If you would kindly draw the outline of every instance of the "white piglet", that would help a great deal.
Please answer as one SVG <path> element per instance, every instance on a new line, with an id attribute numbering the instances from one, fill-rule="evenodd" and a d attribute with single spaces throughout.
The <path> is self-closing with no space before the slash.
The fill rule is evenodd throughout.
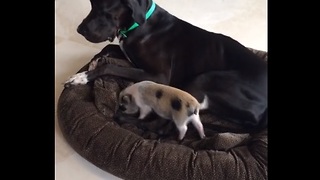
<path id="1" fill-rule="evenodd" d="M 156 83 L 151 81 L 142 81 L 129 86 L 121 91 L 119 95 L 119 110 L 126 114 L 136 114 L 139 110 L 139 119 L 144 119 L 152 110 L 161 117 L 167 119 L 173 120 L 176 126 L 179 131 L 179 140 L 183 139 L 187 131 L 187 125 L 190 121 L 197 130 L 202 140 L 205 136 L 203 126 L 200 119 L 199 111 L 208 108 L 208 99 L 206 94 L 202 103 L 199 103 L 195 97 L 188 93 L 179 89 L 169 86 L 161 84 Z"/>

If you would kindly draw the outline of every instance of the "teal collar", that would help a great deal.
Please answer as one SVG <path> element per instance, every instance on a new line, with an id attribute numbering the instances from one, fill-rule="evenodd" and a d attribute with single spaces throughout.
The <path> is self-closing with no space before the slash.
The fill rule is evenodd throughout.
<path id="1" fill-rule="evenodd" d="M 120 30 L 119 33 L 121 35 L 124 37 L 127 37 L 126 33 L 127 33 L 132 30 L 138 27 L 139 25 L 139 24 L 135 22 L 133 25 L 126 30 Z M 146 14 L 146 20 L 152 15 L 155 9 L 156 5 L 153 0 L 152 3 L 152 4 L 150 8 Z"/>

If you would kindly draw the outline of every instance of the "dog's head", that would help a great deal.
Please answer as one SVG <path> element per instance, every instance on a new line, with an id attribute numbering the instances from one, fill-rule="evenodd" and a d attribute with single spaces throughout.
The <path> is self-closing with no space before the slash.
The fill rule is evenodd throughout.
<path id="1" fill-rule="evenodd" d="M 119 96 L 119 105 L 118 110 L 122 112 L 122 113 L 129 114 L 135 114 L 139 112 L 139 108 L 136 104 L 134 97 L 130 94 L 123 92 L 121 92 Z"/>
<path id="2" fill-rule="evenodd" d="M 112 42 L 117 35 L 119 30 L 128 28 L 135 22 L 142 25 L 145 21 L 145 15 L 147 8 L 151 2 L 151 0 L 90 0 L 91 6 L 91 11 L 78 27 L 77 31 L 82 35 L 89 41 L 93 43 L 99 43 L 108 40 Z"/>

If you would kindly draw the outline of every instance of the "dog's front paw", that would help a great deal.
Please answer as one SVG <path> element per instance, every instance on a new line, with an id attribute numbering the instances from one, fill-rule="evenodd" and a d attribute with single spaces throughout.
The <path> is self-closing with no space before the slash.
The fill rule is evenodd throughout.
<path id="1" fill-rule="evenodd" d="M 70 87 L 72 85 L 81 85 L 86 84 L 88 83 L 87 72 L 88 71 L 83 71 L 85 72 L 78 73 L 72 76 L 64 83 L 64 87 Z"/>

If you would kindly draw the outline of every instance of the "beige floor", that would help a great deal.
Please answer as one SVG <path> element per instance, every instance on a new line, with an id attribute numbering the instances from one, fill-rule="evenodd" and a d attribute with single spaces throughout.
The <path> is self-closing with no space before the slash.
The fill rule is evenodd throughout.
<path id="1" fill-rule="evenodd" d="M 232 37 L 246 46 L 262 50 L 267 51 L 267 0 L 153 0 L 159 5 L 178 17 L 207 30 L 222 33 Z M 108 43 L 93 44 L 87 41 L 80 35 L 76 31 L 77 26 L 88 13 L 90 8 L 89 0 L 55 0 L 55 96 L 55 106 L 63 88 L 62 84 L 68 77 L 76 72 Z M 55 119 L 55 179 L 60 180 L 117 180 L 118 178 L 98 168 L 81 157 L 67 144 L 62 135 L 57 123 L 57 119 Z"/>

